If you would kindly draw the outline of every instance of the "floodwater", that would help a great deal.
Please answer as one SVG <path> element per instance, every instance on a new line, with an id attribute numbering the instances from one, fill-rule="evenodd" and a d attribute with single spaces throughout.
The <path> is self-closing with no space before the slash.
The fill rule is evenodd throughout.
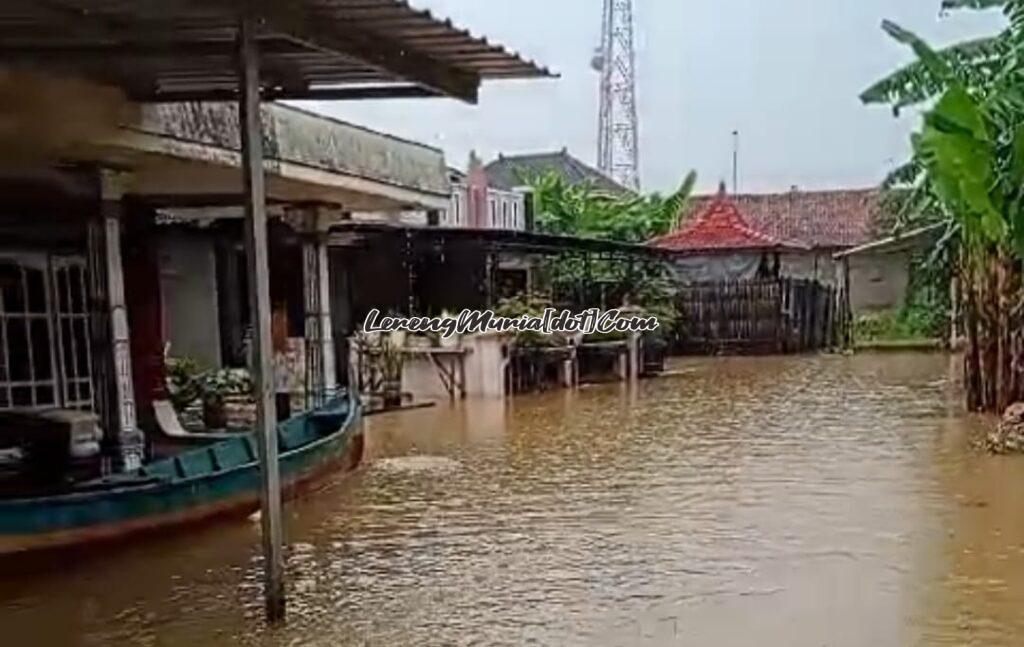
<path id="1" fill-rule="evenodd" d="M 288 507 L 289 620 L 284 628 L 267 630 L 261 620 L 258 524 L 249 520 L 52 564 L 49 571 L 0 579 L 0 640 L 9 645 L 522 645 L 1011 645 L 1024 644 L 1024 457 L 991 457 L 971 451 L 968 440 L 983 424 L 960 413 L 956 362 L 941 354 L 684 360 L 681 375 L 642 383 L 634 393 L 616 384 L 523 397 L 509 401 L 437 407 L 369 419 L 367 465 L 356 475 Z"/>

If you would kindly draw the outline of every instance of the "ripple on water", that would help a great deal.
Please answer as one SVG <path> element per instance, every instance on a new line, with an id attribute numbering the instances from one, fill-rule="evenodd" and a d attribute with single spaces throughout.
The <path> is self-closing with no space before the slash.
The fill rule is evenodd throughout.
<path id="1" fill-rule="evenodd" d="M 0 578 L 0 625 L 16 644 L 128 644 L 386 645 L 539 644 L 586 645 L 899 645 L 958 644 L 1015 645 L 1024 633 L 1024 518 L 1008 493 L 1024 491 L 1024 461 L 994 460 L 965 452 L 967 420 L 959 412 L 948 359 L 938 354 L 688 360 L 684 377 L 643 382 L 633 395 L 615 385 L 517 398 L 508 402 L 438 407 L 371 419 L 366 466 L 350 480 L 288 507 L 290 621 L 283 629 L 267 633 L 260 624 L 258 524 L 227 526 L 62 569 L 58 575 L 16 585 Z"/>
<path id="2" fill-rule="evenodd" d="M 376 472 L 410 474 L 442 474 L 456 472 L 461 468 L 460 462 L 449 457 L 424 455 L 413 455 L 380 459 L 371 464 L 370 469 Z"/>

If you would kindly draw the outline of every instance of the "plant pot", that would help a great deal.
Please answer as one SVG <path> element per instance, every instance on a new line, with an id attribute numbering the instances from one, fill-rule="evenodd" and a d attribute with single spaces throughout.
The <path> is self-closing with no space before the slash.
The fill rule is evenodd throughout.
<path id="1" fill-rule="evenodd" d="M 401 380 L 390 380 L 384 382 L 382 386 L 383 400 L 384 407 L 396 407 L 401 405 L 402 401 L 401 384 Z"/>
<path id="2" fill-rule="evenodd" d="M 654 375 L 664 372 L 667 349 L 667 344 L 662 340 L 658 338 L 652 338 L 642 345 L 641 362 L 641 370 L 644 375 Z"/>
<path id="3" fill-rule="evenodd" d="M 410 335 L 406 340 L 406 348 L 419 349 L 430 348 L 433 344 L 432 340 L 428 337 L 419 335 Z"/>
<path id="4" fill-rule="evenodd" d="M 461 340 L 460 336 L 456 334 L 449 337 L 443 337 L 443 336 L 439 338 L 439 346 L 442 348 L 449 349 L 458 348 L 461 344 Z"/>
<path id="5" fill-rule="evenodd" d="M 227 419 L 226 410 L 223 402 L 211 403 L 213 402 L 204 402 L 203 407 L 203 415 L 204 423 L 207 429 L 224 429 L 227 425 Z"/>

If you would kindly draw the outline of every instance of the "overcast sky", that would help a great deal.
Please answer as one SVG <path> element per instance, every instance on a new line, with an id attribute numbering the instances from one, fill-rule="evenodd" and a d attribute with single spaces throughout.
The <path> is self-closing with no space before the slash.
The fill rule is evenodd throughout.
<path id="1" fill-rule="evenodd" d="M 886 108 L 862 106 L 856 97 L 868 84 L 910 58 L 909 52 L 880 31 L 882 18 L 892 19 L 940 45 L 993 32 L 1003 24 L 1001 14 L 962 12 L 940 17 L 936 0 L 635 0 L 641 179 L 644 189 L 671 190 L 689 169 L 697 169 L 700 189 L 709 190 L 731 175 L 731 130 L 740 129 L 740 191 L 758 192 L 803 188 L 861 187 L 874 185 L 908 153 L 907 135 L 918 122 L 911 114 L 897 121 Z M 560 79 L 485 83 L 476 107 L 445 99 L 305 104 L 315 110 L 443 148 L 449 164 L 463 169 L 471 148 L 488 161 L 497 155 L 557 150 L 564 147 L 588 163 L 595 162 L 598 78 L 588 64 L 599 38 L 601 0 L 411 0 L 414 6 L 425 8 L 542 63 L 561 74 Z"/>

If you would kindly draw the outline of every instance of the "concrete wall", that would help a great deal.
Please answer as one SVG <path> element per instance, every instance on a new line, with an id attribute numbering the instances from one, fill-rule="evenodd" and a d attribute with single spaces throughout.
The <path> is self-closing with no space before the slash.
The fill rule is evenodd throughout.
<path id="1" fill-rule="evenodd" d="M 900 307 L 906 298 L 909 281 L 910 252 L 906 251 L 872 253 L 868 252 L 852 255 L 848 258 L 849 264 L 850 305 L 854 313 L 859 313 L 889 309 Z"/>
<path id="2" fill-rule="evenodd" d="M 812 279 L 828 285 L 834 284 L 836 275 L 836 264 L 830 251 L 816 251 L 793 253 L 788 253 L 781 255 L 780 264 L 780 272 L 783 277 L 799 279 Z"/>
<path id="3" fill-rule="evenodd" d="M 158 248 L 164 339 L 171 343 L 171 355 L 192 357 L 211 367 L 220 367 L 221 361 L 215 255 L 213 242 L 200 232 L 181 230 L 167 230 L 162 232 Z"/>

